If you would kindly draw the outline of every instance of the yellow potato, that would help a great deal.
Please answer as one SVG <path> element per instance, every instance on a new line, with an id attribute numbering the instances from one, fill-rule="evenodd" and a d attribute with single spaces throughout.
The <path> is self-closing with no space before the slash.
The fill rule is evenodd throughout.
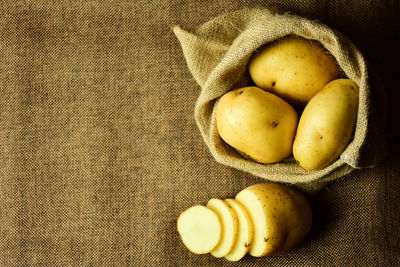
<path id="1" fill-rule="evenodd" d="M 356 123 L 358 103 L 358 87 L 356 83 L 348 79 L 337 79 L 328 84 L 316 95 L 311 100 L 307 105 L 302 113 L 293 147 L 293 153 L 295 158 L 303 168 L 310 170 L 322 169 L 336 160 L 348 144 L 351 138 Z"/>
<path id="2" fill-rule="evenodd" d="M 330 81 L 340 76 L 340 69 L 333 58 L 323 47 L 320 43 L 297 36 L 290 36 L 265 45 L 255 52 L 250 61 L 248 67 L 250 76 L 256 85 L 261 88 L 269 91 L 281 97 L 290 103 L 299 106 L 303 106 L 319 91 Z"/>
<path id="3" fill-rule="evenodd" d="M 216 213 L 209 209 L 201 205 L 197 205 L 190 208 L 181 213 L 177 221 L 177 228 L 183 243 L 191 252 L 198 254 L 203 254 L 208 253 L 214 249 L 220 241 L 222 230 L 220 221 Z"/>
<path id="4" fill-rule="evenodd" d="M 250 247 L 249 254 L 256 257 L 260 257 L 277 253 L 281 253 L 294 247 L 304 239 L 311 228 L 312 220 L 312 214 L 311 209 L 304 195 L 298 191 L 276 184 L 256 184 L 245 189 L 237 194 L 236 199 L 246 207 L 253 222 L 254 228 L 254 238 Z"/>
<path id="5" fill-rule="evenodd" d="M 286 208 L 286 220 L 289 234 L 287 236 L 285 242 L 280 249 L 279 252 L 280 253 L 287 251 L 293 248 L 298 245 L 301 241 L 305 239 L 307 235 L 310 230 L 312 223 L 312 211 L 307 199 L 305 197 L 300 191 L 287 187 L 282 187 L 283 190 L 286 191 L 287 195 L 290 200 L 286 202 L 282 203 Z"/>
<path id="6" fill-rule="evenodd" d="M 230 261 L 237 261 L 244 257 L 247 253 L 250 247 L 251 243 L 253 239 L 254 232 L 253 223 L 248 212 L 244 206 L 238 201 L 234 199 L 224 199 L 237 215 L 239 224 L 238 233 L 236 241 L 233 247 L 229 253 L 224 258 Z"/>
<path id="7" fill-rule="evenodd" d="M 297 114 L 293 108 L 286 102 L 277 96 L 256 87 L 245 87 L 228 92 L 222 96 L 216 106 L 216 123 L 219 134 L 224 141 L 236 149 L 244 153 L 256 161 L 262 163 L 273 163 L 278 162 L 288 157 L 292 152 L 292 146 L 298 120 Z"/>
<path id="8" fill-rule="evenodd" d="M 211 255 L 215 257 L 223 257 L 229 253 L 233 247 L 237 238 L 238 232 L 238 219 L 234 211 L 229 207 L 227 203 L 220 199 L 213 198 L 209 200 L 207 204 L 207 208 L 213 210 L 218 216 L 220 220 L 222 228 L 221 237 L 219 242 L 215 248 L 211 251 Z"/>

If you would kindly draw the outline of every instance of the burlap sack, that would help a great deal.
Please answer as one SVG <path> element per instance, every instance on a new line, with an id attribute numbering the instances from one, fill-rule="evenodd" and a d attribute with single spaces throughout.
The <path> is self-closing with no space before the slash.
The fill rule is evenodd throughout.
<path id="1" fill-rule="evenodd" d="M 345 175 L 358 168 L 373 167 L 381 160 L 386 151 L 384 138 L 382 133 L 385 114 L 384 109 L 384 91 L 376 75 L 371 71 L 360 52 L 348 39 L 338 32 L 320 23 L 291 14 L 282 14 L 262 8 L 240 10 L 222 15 L 200 26 L 185 30 L 176 25 L 173 30 L 180 42 L 189 68 L 195 79 L 202 88 L 195 107 L 195 118 L 204 140 L 217 162 L 248 172 L 271 181 L 294 184 L 308 191 L 314 191 L 320 189 L 328 182 Z M 319 171 L 307 171 L 301 168 L 292 157 L 282 162 L 274 164 L 260 164 L 243 158 L 220 138 L 216 129 L 214 107 L 217 99 L 229 90 L 249 84 L 247 65 L 249 58 L 256 49 L 264 44 L 290 34 L 294 34 L 319 41 L 335 58 L 347 77 L 355 81 L 360 87 L 357 123 L 353 139 L 346 149 L 334 163 Z"/>

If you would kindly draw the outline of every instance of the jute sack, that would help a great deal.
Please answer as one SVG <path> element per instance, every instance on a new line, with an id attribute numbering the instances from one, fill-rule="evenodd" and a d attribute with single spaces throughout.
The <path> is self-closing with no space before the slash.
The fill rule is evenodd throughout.
<path id="1" fill-rule="evenodd" d="M 189 69 L 197 82 L 202 88 L 195 107 L 195 119 L 204 140 L 217 162 L 248 172 L 271 181 L 292 184 L 310 192 L 319 190 L 329 182 L 345 175 L 358 168 L 373 167 L 379 163 L 385 154 L 386 149 L 383 133 L 383 127 L 385 115 L 385 99 L 384 90 L 378 78 L 367 65 L 361 53 L 348 39 L 338 32 L 320 23 L 291 14 L 280 14 L 265 8 L 243 9 L 222 15 L 202 25 L 189 29 L 183 29 L 179 26 L 175 26 L 173 30 L 181 44 Z M 337 160 L 322 170 L 314 171 L 306 171 L 299 166 L 292 157 L 275 164 L 260 164 L 244 158 L 220 138 L 216 128 L 214 107 L 218 98 L 229 90 L 249 85 L 250 81 L 247 71 L 247 65 L 250 57 L 257 48 L 267 43 L 290 34 L 298 35 L 305 38 L 319 41 L 335 58 L 345 75 L 356 82 L 359 86 L 359 102 L 357 122 L 354 137 L 347 147 Z"/>

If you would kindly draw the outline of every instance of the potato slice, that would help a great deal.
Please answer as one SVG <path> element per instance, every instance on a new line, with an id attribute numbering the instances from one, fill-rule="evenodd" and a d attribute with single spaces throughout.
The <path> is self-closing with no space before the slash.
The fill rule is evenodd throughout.
<path id="1" fill-rule="evenodd" d="M 223 257 L 228 254 L 233 247 L 235 243 L 237 237 L 238 231 L 238 219 L 235 213 L 231 207 L 229 207 L 227 203 L 220 199 L 213 198 L 207 203 L 207 207 L 212 210 L 217 214 L 220 219 L 222 228 L 222 233 L 220 241 L 217 245 L 210 253 L 215 257 Z"/>
<path id="2" fill-rule="evenodd" d="M 233 247 L 229 253 L 224 258 L 230 261 L 237 261 L 244 257 L 247 253 L 250 247 L 251 243 L 253 239 L 254 232 L 253 223 L 248 212 L 244 206 L 238 201 L 234 199 L 224 199 L 228 204 L 234 211 L 238 217 L 239 227 L 237 238 L 235 243 Z"/>
<path id="3" fill-rule="evenodd" d="M 208 208 L 200 205 L 196 205 L 182 212 L 178 218 L 177 223 L 177 229 L 185 246 L 192 252 L 196 254 L 206 254 L 213 250 L 220 241 L 222 230 L 221 222 L 218 216 L 215 212 Z"/>

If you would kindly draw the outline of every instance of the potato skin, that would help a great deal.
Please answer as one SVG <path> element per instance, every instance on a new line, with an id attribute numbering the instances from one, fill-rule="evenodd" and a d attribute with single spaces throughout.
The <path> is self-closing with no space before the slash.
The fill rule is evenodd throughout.
<path id="1" fill-rule="evenodd" d="M 273 163 L 278 162 L 286 158 L 292 154 L 292 147 L 298 120 L 297 112 L 285 101 L 279 97 L 263 90 L 257 87 L 244 87 L 229 92 L 222 96 L 216 106 L 216 119 L 217 129 L 221 138 L 227 143 L 239 151 L 244 153 L 256 161 L 262 163 Z"/>
<path id="2" fill-rule="evenodd" d="M 329 82 L 334 79 L 339 78 L 341 71 L 333 57 L 329 55 L 320 43 L 297 36 L 292 35 L 263 46 L 253 54 L 248 66 L 249 74 L 256 85 L 281 97 L 293 105 L 304 107 L 309 100 Z"/>
<path id="3" fill-rule="evenodd" d="M 237 194 L 236 199 L 242 203 L 248 210 L 254 224 L 254 238 L 250 248 L 249 254 L 256 257 L 260 257 L 273 254 L 282 253 L 294 247 L 304 240 L 311 228 L 312 222 L 312 210 L 306 198 L 300 191 L 277 184 L 268 183 L 254 185 L 246 188 Z"/>
<path id="4" fill-rule="evenodd" d="M 337 79 L 326 85 L 319 93 L 315 95 L 307 105 L 301 115 L 293 147 L 293 153 L 295 158 L 304 169 L 311 170 L 318 170 L 327 166 L 336 160 L 348 144 L 351 138 L 356 123 L 358 104 L 358 86 L 354 81 L 347 79 Z"/>

